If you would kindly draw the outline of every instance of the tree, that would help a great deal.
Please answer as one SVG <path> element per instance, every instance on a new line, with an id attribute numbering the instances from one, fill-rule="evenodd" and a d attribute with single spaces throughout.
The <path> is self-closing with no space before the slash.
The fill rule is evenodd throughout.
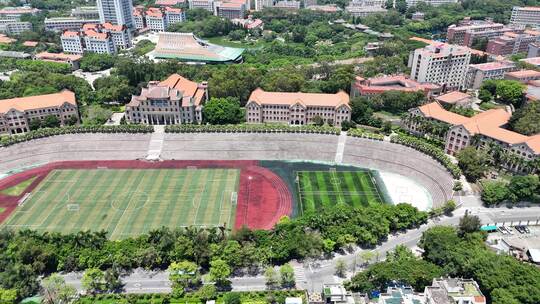
<path id="1" fill-rule="evenodd" d="M 462 235 L 479 231 L 481 226 L 481 222 L 478 216 L 465 214 L 460 220 L 459 225 L 459 231 L 461 235 Z"/>
<path id="2" fill-rule="evenodd" d="M 540 133 L 540 104 L 537 102 L 532 102 L 518 109 L 512 116 L 510 120 L 510 125 L 513 130 L 519 133 L 526 135 L 532 135 Z"/>
<path id="3" fill-rule="evenodd" d="M 540 183 L 538 175 L 527 175 L 525 176 L 514 176 L 512 177 L 508 186 L 508 190 L 510 193 L 510 197 L 512 201 L 516 202 L 522 200 L 531 199 L 534 195 L 538 195 L 540 188 Z"/>
<path id="4" fill-rule="evenodd" d="M 317 115 L 315 115 L 312 119 L 312 120 L 314 124 L 314 125 L 319 126 L 320 126 L 324 125 L 324 121 L 321 116 Z"/>
<path id="5" fill-rule="evenodd" d="M 34 118 L 30 120 L 29 126 L 30 130 L 36 130 L 40 128 L 41 128 L 42 124 L 40 119 L 38 118 Z"/>
<path id="6" fill-rule="evenodd" d="M 492 100 L 493 98 L 492 94 L 487 90 L 485 89 L 480 89 L 478 94 L 478 98 L 483 102 L 488 102 Z"/>
<path id="7" fill-rule="evenodd" d="M 343 278 L 346 274 L 346 264 L 344 260 L 340 258 L 336 261 L 335 272 L 336 275 Z"/>
<path id="8" fill-rule="evenodd" d="M 169 280 L 171 281 L 173 289 L 180 289 L 182 293 L 189 287 L 198 284 L 200 280 L 198 272 L 198 267 L 195 263 L 188 261 L 182 261 L 180 262 L 173 262 L 168 266 Z"/>
<path id="9" fill-rule="evenodd" d="M 118 268 L 119 267 L 113 266 L 105 271 L 104 274 L 104 283 L 105 287 L 107 290 L 115 292 L 121 290 L 123 286 L 122 282 L 120 279 L 120 274 Z"/>
<path id="10" fill-rule="evenodd" d="M 264 273 L 267 288 L 270 290 L 276 289 L 279 285 L 279 279 L 277 273 L 273 267 L 272 266 L 268 266 L 270 267 L 267 267 Z"/>
<path id="11" fill-rule="evenodd" d="M 93 85 L 96 91 L 97 96 L 96 98 L 99 103 L 108 103 L 113 102 L 128 103 L 131 97 L 136 91 L 134 87 L 130 86 L 129 81 L 125 76 L 118 76 L 112 75 L 98 78 L 94 81 Z"/>
<path id="12" fill-rule="evenodd" d="M 241 297 L 239 293 L 233 292 L 229 292 L 224 295 L 224 304 L 241 304 Z"/>
<path id="13" fill-rule="evenodd" d="M 242 110 L 240 107 L 240 103 L 237 99 L 230 97 L 224 98 L 211 98 L 205 105 L 203 109 L 203 119 L 207 122 L 211 124 L 235 124 L 240 122 L 244 120 L 244 115 Z"/>
<path id="14" fill-rule="evenodd" d="M 470 146 L 463 149 L 456 154 L 456 158 L 458 159 L 458 165 L 462 170 L 467 179 L 474 182 L 483 177 L 489 168 L 489 161 L 490 159 L 487 153 L 483 150 L 479 150 L 472 146 Z"/>
<path id="15" fill-rule="evenodd" d="M 496 93 L 497 97 L 497 100 L 503 103 L 507 104 L 511 104 L 517 107 L 521 106 L 523 99 L 524 94 L 523 92 L 524 88 L 522 84 L 518 81 L 506 80 L 499 80 L 497 83 Z"/>
<path id="16" fill-rule="evenodd" d="M 13 304 L 17 303 L 17 290 L 13 289 L 6 289 L 0 288 L 0 303 L 5 304 Z"/>
<path id="17" fill-rule="evenodd" d="M 229 265 L 224 261 L 220 259 L 215 259 L 210 262 L 210 267 L 209 274 L 210 280 L 216 283 L 217 285 L 222 286 L 226 285 L 228 283 L 227 279 L 230 275 L 231 273 L 231 269 Z"/>
<path id="18" fill-rule="evenodd" d="M 114 66 L 116 58 L 116 56 L 108 54 L 90 53 L 85 53 L 83 57 L 80 62 L 80 67 L 83 71 L 88 72 L 93 72 L 105 70 L 110 68 Z"/>
<path id="19" fill-rule="evenodd" d="M 510 193 L 507 186 L 505 182 L 499 181 L 483 181 L 481 184 L 482 188 L 481 197 L 482 201 L 488 206 L 500 203 L 504 201 L 509 198 Z"/>
<path id="20" fill-rule="evenodd" d="M 281 283 L 282 287 L 287 288 L 292 288 L 296 285 L 295 280 L 294 270 L 290 264 L 285 264 L 281 266 L 279 270 L 280 272 Z"/>
<path id="21" fill-rule="evenodd" d="M 70 303 L 72 299 L 76 296 L 77 292 L 73 286 L 66 284 L 64 278 L 58 274 L 54 273 L 48 277 L 43 279 L 41 283 L 42 289 L 43 303 L 50 304 L 57 304 Z"/>
<path id="22" fill-rule="evenodd" d="M 69 116 L 69 117 L 65 119 L 64 124 L 68 126 L 72 126 L 77 124 L 78 120 L 78 117 L 74 115 L 73 115 Z"/>
<path id="23" fill-rule="evenodd" d="M 215 286 L 213 285 L 204 285 L 197 291 L 196 295 L 204 302 L 214 299 L 217 297 L 217 290 Z"/>
<path id="24" fill-rule="evenodd" d="M 455 210 L 457 205 L 455 201 L 453 200 L 448 200 L 443 206 L 443 210 L 446 215 L 451 215 L 454 210 Z"/>
<path id="25" fill-rule="evenodd" d="M 81 280 L 82 287 L 89 293 L 94 294 L 94 293 L 102 291 L 104 288 L 104 273 L 100 269 L 94 268 L 90 268 L 85 271 Z"/>
<path id="26" fill-rule="evenodd" d="M 112 111 L 99 105 L 95 104 L 88 107 L 85 112 L 85 116 L 83 120 L 84 124 L 87 125 L 101 125 L 105 123 L 111 117 L 112 113 Z"/>
<path id="27" fill-rule="evenodd" d="M 228 36 L 230 40 L 238 41 L 244 39 L 244 38 L 246 35 L 245 31 L 243 30 L 236 30 L 229 32 Z"/>
<path id="28" fill-rule="evenodd" d="M 42 123 L 42 127 L 51 128 L 55 128 L 60 126 L 60 122 L 59 118 L 55 115 L 49 115 L 45 117 Z"/>

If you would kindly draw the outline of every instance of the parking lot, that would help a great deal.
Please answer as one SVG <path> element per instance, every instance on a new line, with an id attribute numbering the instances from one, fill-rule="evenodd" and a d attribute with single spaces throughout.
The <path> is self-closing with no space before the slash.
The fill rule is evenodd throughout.
<path id="1" fill-rule="evenodd" d="M 500 253 L 509 254 L 521 260 L 532 262 L 531 257 L 530 250 L 540 250 L 540 226 L 522 226 L 518 225 L 516 226 L 502 226 L 498 228 L 496 232 L 493 232 L 488 235 L 487 243 L 491 248 Z"/>

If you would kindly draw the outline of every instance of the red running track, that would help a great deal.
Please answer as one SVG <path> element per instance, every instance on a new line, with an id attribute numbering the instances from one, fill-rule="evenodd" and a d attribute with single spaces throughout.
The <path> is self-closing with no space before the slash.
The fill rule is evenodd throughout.
<path id="1" fill-rule="evenodd" d="M 195 160 L 191 161 L 181 160 L 170 160 L 159 162 L 150 162 L 138 160 L 113 160 L 109 161 L 72 161 L 56 162 L 15 174 L 0 180 L 0 190 L 16 185 L 23 181 L 37 176 L 36 180 L 19 196 L 9 196 L 0 194 L 0 207 L 7 209 L 0 216 L 0 223 L 7 219 L 17 206 L 19 200 L 28 192 L 32 191 L 47 175 L 53 169 L 96 169 L 101 168 L 124 169 L 168 169 L 193 167 L 202 168 L 236 168 L 241 169 L 236 214 L 235 229 L 245 226 L 252 229 L 271 229 L 279 220 L 283 216 L 289 216 L 292 211 L 292 196 L 288 188 L 281 178 L 269 170 L 258 166 L 258 161 L 217 161 Z"/>

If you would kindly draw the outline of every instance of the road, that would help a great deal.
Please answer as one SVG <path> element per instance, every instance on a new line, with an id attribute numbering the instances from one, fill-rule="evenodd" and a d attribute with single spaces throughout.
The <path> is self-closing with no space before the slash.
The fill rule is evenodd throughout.
<path id="1" fill-rule="evenodd" d="M 460 218 L 467 212 L 479 216 L 483 224 L 500 224 L 513 225 L 520 224 L 540 225 L 540 207 L 508 208 L 486 208 L 481 206 L 477 197 L 471 196 L 457 197 L 462 206 L 454 212 L 453 216 L 446 216 L 432 220 L 417 229 L 409 230 L 405 232 L 392 235 L 373 250 L 379 260 L 383 260 L 387 253 L 399 245 L 404 245 L 411 249 L 415 248 L 424 231 L 431 227 L 439 225 L 458 225 Z M 336 262 L 341 258 L 348 267 L 347 277 L 352 277 L 354 269 L 361 270 L 361 268 L 352 266 L 361 262 L 359 258 L 363 250 L 357 247 L 353 252 L 342 254 L 337 254 L 330 259 L 314 261 L 304 263 L 292 262 L 297 281 L 297 287 L 311 291 L 321 290 L 323 284 L 344 281 L 334 275 Z M 161 293 L 170 292 L 170 284 L 167 273 L 163 271 L 148 271 L 141 269 L 136 269 L 130 275 L 122 277 L 126 293 Z M 231 278 L 233 291 L 253 291 L 265 289 L 265 280 L 263 275 L 253 276 L 235 277 Z M 70 273 L 63 275 L 67 283 L 82 291 L 80 280 L 82 273 Z"/>

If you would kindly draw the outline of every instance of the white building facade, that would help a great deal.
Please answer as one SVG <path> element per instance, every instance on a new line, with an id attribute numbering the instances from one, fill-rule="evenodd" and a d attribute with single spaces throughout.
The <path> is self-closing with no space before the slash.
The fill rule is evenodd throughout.
<path id="1" fill-rule="evenodd" d="M 435 83 L 450 89 L 460 89 L 464 87 L 471 56 L 470 50 L 464 47 L 445 44 L 439 45 L 430 45 L 420 49 L 416 49 L 409 57 L 409 66 L 411 69 L 411 78 L 419 82 L 424 82 Z"/>
<path id="2" fill-rule="evenodd" d="M 339 126 L 345 121 L 350 121 L 351 117 L 351 109 L 349 105 L 349 95 L 342 91 L 335 94 L 304 93 L 296 92 L 292 93 L 282 92 L 266 92 L 259 88 L 252 92 L 246 105 L 246 121 L 249 123 L 283 123 L 293 125 L 306 125 L 313 122 L 313 119 L 318 116 L 326 123 Z"/>
<path id="3" fill-rule="evenodd" d="M 540 7 L 520 7 L 514 6 L 512 12 L 510 22 L 510 24 L 522 27 L 530 26 L 535 27 L 540 27 Z"/>
<path id="4" fill-rule="evenodd" d="M 126 25 L 130 29 L 134 29 L 135 27 L 132 16 L 133 6 L 132 0 L 97 0 L 97 5 L 99 13 L 100 19 L 100 23 L 106 23 L 108 22 L 114 25 Z"/>

